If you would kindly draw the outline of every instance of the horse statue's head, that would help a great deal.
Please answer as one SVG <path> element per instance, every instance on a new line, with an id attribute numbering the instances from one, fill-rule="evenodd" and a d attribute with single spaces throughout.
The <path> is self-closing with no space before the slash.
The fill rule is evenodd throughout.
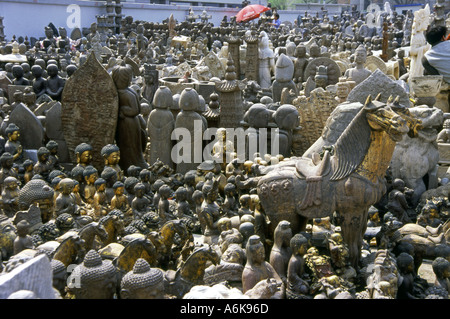
<path id="1" fill-rule="evenodd" d="M 390 96 L 387 101 L 387 103 L 391 108 L 395 112 L 401 116 L 406 122 L 409 128 L 408 136 L 412 138 L 417 137 L 419 133 L 419 131 L 423 128 L 423 124 L 421 119 L 416 118 L 411 112 L 409 108 L 404 105 L 400 104 L 400 98 L 398 95 L 394 100 L 393 96 Z"/>
<path id="2" fill-rule="evenodd" d="M 376 99 L 372 101 L 372 97 L 369 95 L 364 105 L 364 109 L 367 113 L 366 117 L 371 128 L 376 131 L 381 130 L 385 131 L 393 141 L 397 142 L 402 140 L 404 134 L 408 133 L 409 128 L 405 119 L 395 112 L 392 109 L 389 105 Z"/>

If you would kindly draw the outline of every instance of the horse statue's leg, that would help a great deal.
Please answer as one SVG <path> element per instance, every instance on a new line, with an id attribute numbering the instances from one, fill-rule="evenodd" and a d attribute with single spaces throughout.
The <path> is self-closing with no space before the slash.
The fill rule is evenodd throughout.
<path id="1" fill-rule="evenodd" d="M 361 253 L 361 249 L 363 242 L 363 237 L 365 232 L 367 228 L 368 208 L 360 208 L 353 211 L 337 212 L 339 223 L 339 225 L 341 228 L 344 241 L 348 246 L 349 250 L 349 259 L 350 263 L 353 268 L 358 269 L 358 265 L 360 258 Z"/>

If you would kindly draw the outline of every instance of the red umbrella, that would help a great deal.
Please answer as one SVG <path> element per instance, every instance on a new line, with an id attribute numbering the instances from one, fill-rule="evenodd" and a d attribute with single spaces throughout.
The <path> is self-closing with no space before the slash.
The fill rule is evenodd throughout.
<path id="1" fill-rule="evenodd" d="M 261 15 L 260 14 L 266 11 L 270 10 L 271 9 L 267 7 L 262 5 L 256 4 L 252 5 L 248 5 L 239 11 L 236 16 L 236 22 L 246 22 L 257 18 Z"/>

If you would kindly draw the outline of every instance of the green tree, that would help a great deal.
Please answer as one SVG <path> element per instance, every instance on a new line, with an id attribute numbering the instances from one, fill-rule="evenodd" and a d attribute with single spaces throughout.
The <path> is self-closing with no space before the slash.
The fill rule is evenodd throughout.
<path id="1" fill-rule="evenodd" d="M 272 7 L 272 8 L 276 8 L 278 10 L 282 10 L 293 9 L 294 7 L 295 0 L 271 0 L 267 2 L 270 3 Z"/>

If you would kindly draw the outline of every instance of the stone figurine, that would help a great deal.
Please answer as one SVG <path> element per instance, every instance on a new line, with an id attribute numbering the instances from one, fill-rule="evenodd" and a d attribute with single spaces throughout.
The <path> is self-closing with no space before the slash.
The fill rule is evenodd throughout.
<path id="1" fill-rule="evenodd" d="M 143 155 L 146 140 L 143 139 L 143 125 L 138 117 L 140 110 L 139 98 L 136 92 L 129 87 L 134 73 L 130 65 L 116 67 L 112 72 L 112 77 L 119 93 L 119 117 L 116 132 L 116 141 L 121 153 L 121 157 L 119 165 L 125 172 L 129 166 L 134 165 L 144 168 L 148 167 Z"/>

